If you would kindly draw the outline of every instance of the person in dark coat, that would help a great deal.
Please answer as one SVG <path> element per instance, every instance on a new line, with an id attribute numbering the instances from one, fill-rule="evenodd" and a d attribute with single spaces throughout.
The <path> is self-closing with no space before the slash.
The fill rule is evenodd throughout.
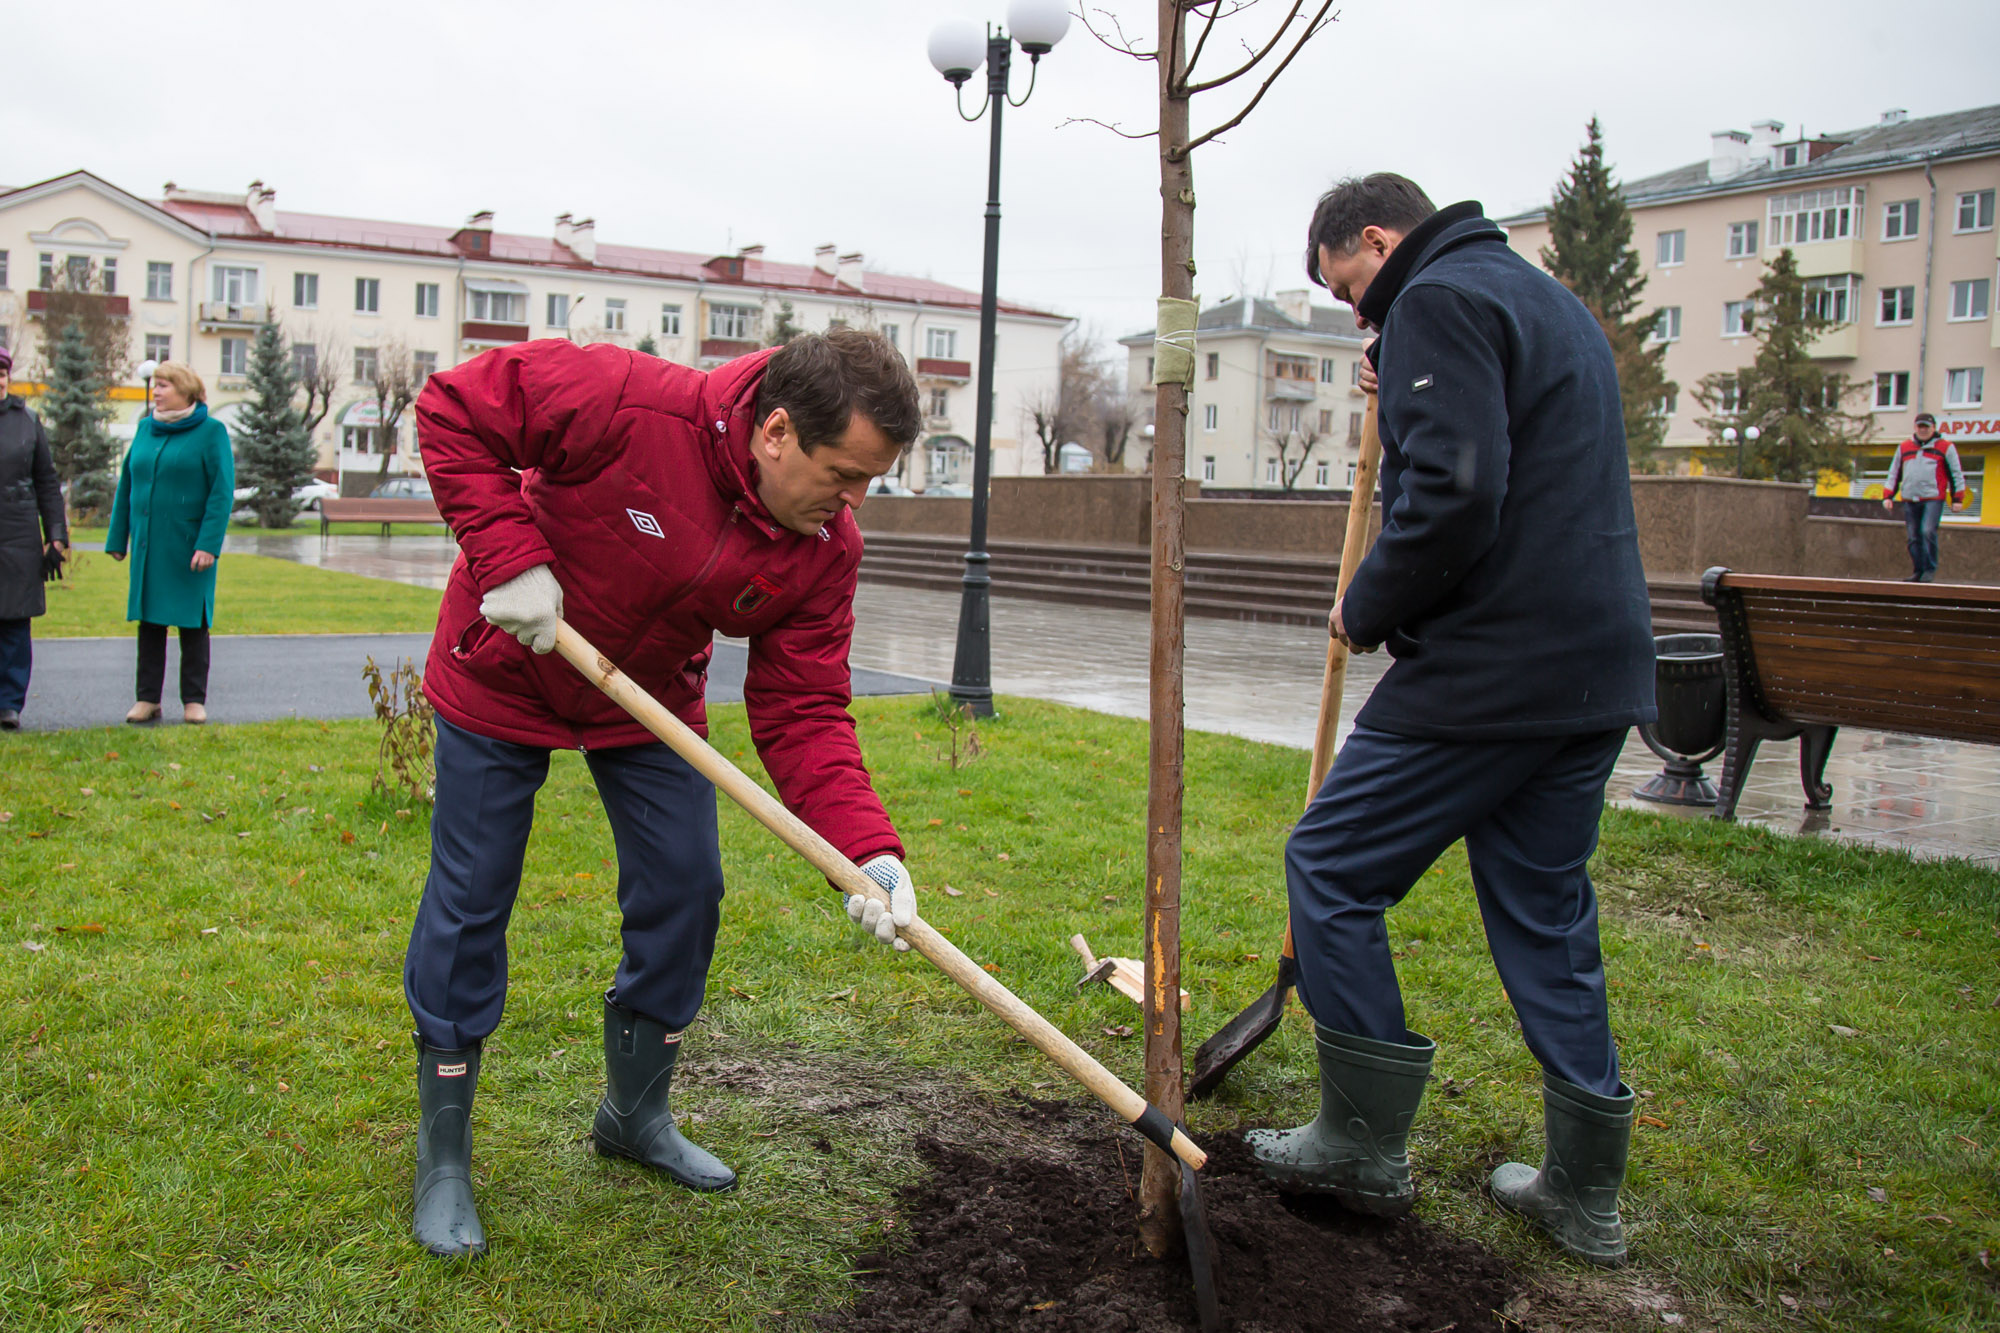
<path id="1" fill-rule="evenodd" d="M 44 566 L 52 555 L 59 560 L 69 550 L 65 508 L 47 437 L 39 421 L 19 396 L 7 392 L 12 366 L 12 352 L 0 346 L 0 730 L 18 730 L 29 685 L 32 665 L 31 619 L 46 613 Z"/>
<path id="2" fill-rule="evenodd" d="M 161 716 L 168 626 L 180 627 L 180 693 L 185 723 L 205 723 L 217 567 L 235 491 L 233 455 L 226 428 L 207 413 L 204 384 L 191 367 L 172 361 L 160 364 L 153 374 L 151 410 L 139 423 L 132 446 L 122 463 L 105 551 L 116 561 L 132 553 L 127 619 L 139 622 L 135 703 L 124 720 L 134 724 L 154 722 Z"/>
<path id="3" fill-rule="evenodd" d="M 1383 918 L 1445 849 L 1463 837 L 1493 957 L 1530 1049 L 1542 1066 L 1548 1148 L 1543 1171 L 1508 1163 L 1492 1175 L 1495 1199 L 1543 1224 L 1566 1250 L 1603 1265 L 1622 1262 L 1626 1248 L 1617 1207 L 1633 1110 L 1609 1024 L 1594 891 L 1585 865 L 1595 848 L 1605 785 L 1631 725 L 1654 719 L 1654 657 L 1613 355 L 1597 321 L 1569 290 L 1509 248 L 1503 232 L 1471 201 L 1439 211 L 1413 182 L 1384 173 L 1339 184 L 1320 201 L 1309 231 L 1308 272 L 1381 334 L 1369 351 L 1379 382 L 1384 530 L 1330 616 L 1330 632 L 1360 651 L 1386 645 L 1394 659 L 1287 845 L 1286 866 L 1301 999 L 1316 1022 L 1322 1097 L 1320 1117 L 1301 1129 L 1250 1135 L 1253 1154 L 1281 1187 L 1327 1193 L 1360 1212 L 1396 1216 L 1414 1204 L 1405 1140 L 1433 1061 L 1434 1043 L 1408 1029 Z"/>

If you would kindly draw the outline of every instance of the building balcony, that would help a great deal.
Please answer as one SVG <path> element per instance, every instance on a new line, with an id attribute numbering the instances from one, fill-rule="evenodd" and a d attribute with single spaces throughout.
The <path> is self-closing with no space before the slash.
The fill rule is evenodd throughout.
<path id="1" fill-rule="evenodd" d="M 937 414 L 927 414 L 924 419 L 924 428 L 928 431 L 935 433 L 943 433 L 950 432 L 953 427 L 953 421 L 949 415 Z"/>
<path id="2" fill-rule="evenodd" d="M 255 329 L 266 321 L 267 307 L 261 304 L 249 304 L 222 302 L 204 302 L 199 306 L 198 326 L 204 333 L 228 329 Z"/>
<path id="3" fill-rule="evenodd" d="M 701 341 L 699 355 L 705 365 L 723 363 L 759 350 L 762 344 L 752 339 L 705 338 Z"/>
<path id="4" fill-rule="evenodd" d="M 969 382 L 973 376 L 971 362 L 950 359 L 926 357 L 919 358 L 916 364 L 916 373 L 919 377 L 961 384 Z"/>
<path id="5" fill-rule="evenodd" d="M 86 294 L 86 299 L 102 302 L 109 314 L 119 317 L 129 317 L 129 298 L 119 295 Z M 26 294 L 26 308 L 30 318 L 38 317 L 45 313 L 50 292 L 40 289 L 29 289 Z"/>
<path id="6" fill-rule="evenodd" d="M 463 321 L 461 325 L 461 339 L 466 345 L 501 346 L 530 340 L 531 328 L 525 323 L 518 324 L 487 321 Z"/>
<path id="7" fill-rule="evenodd" d="M 1267 377 L 1265 383 L 1265 399 L 1270 400 L 1296 402 L 1313 402 L 1318 397 L 1318 387 L 1315 382 L 1284 378 Z"/>
<path id="8" fill-rule="evenodd" d="M 1854 359 L 1858 354 L 1858 324 L 1851 322 L 1827 330 L 1811 342 L 1808 354 L 1816 359 Z"/>
<path id="9" fill-rule="evenodd" d="M 1810 278 L 1862 273 L 1862 242 L 1857 238 L 1803 243 L 1791 247 L 1800 277 Z M 1785 247 L 1771 247 L 1770 252 L 1775 259 L 1775 251 Z"/>

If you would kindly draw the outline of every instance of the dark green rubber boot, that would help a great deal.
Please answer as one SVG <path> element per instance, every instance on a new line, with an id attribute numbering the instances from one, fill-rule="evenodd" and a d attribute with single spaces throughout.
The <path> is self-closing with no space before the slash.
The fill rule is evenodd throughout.
<path id="1" fill-rule="evenodd" d="M 1540 1224 L 1568 1253 L 1598 1265 L 1614 1268 L 1626 1262 L 1626 1248 L 1617 1197 L 1624 1178 L 1635 1104 L 1633 1091 L 1621 1082 L 1617 1096 L 1608 1097 L 1544 1074 L 1544 1114 L 1547 1143 L 1542 1170 L 1511 1161 L 1494 1170 L 1489 1184 L 1499 1204 Z"/>
<path id="2" fill-rule="evenodd" d="M 417 1036 L 420 1119 L 417 1137 L 417 1163 L 414 1183 L 412 1235 L 432 1254 L 442 1257 L 461 1257 L 485 1253 L 488 1243 L 475 1205 L 470 1174 L 470 1120 L 481 1057 L 479 1045 L 453 1050 L 429 1047 Z"/>
<path id="3" fill-rule="evenodd" d="M 669 1107 L 670 1081 L 677 1061 L 681 1034 L 607 998 L 604 1031 L 608 1091 L 596 1115 L 592 1138 L 600 1155 L 636 1161 L 692 1189 L 705 1192 L 725 1190 L 735 1186 L 736 1174 L 718 1159 L 681 1135 Z"/>
<path id="4" fill-rule="evenodd" d="M 1264 1171 L 1284 1192 L 1326 1193 L 1351 1210 L 1382 1217 L 1400 1217 L 1414 1206 L 1415 1194 L 1406 1147 L 1407 1133 L 1419 1106 L 1436 1050 L 1431 1040 L 1410 1032 L 1408 1045 L 1371 1040 L 1315 1026 L 1322 1091 L 1319 1116 L 1308 1125 L 1290 1131 L 1258 1130 L 1245 1134 L 1245 1142 Z"/>

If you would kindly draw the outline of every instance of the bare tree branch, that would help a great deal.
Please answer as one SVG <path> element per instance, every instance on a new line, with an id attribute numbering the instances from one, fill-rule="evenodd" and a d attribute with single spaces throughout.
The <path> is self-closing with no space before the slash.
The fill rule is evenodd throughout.
<path id="1" fill-rule="evenodd" d="M 1246 62 L 1226 75 L 1199 83 L 1185 83 L 1184 87 L 1189 95 L 1219 87 L 1233 81 L 1254 69 L 1270 52 L 1276 48 L 1289 31 L 1290 25 L 1296 20 L 1305 0 L 1295 0 L 1284 20 L 1264 47 L 1254 52 Z"/>
<path id="2" fill-rule="evenodd" d="M 1311 38 L 1333 21 L 1325 17 L 1332 6 L 1332 0 L 1324 0 L 1322 6 L 1281 62 L 1263 82 L 1256 93 L 1237 115 L 1211 130 L 1191 140 L 1184 151 L 1188 153 L 1242 123 Z"/>
<path id="3" fill-rule="evenodd" d="M 1122 30 L 1122 25 L 1115 13 L 1101 8 L 1095 11 L 1108 19 L 1117 33 L 1118 40 L 1114 42 L 1096 29 L 1092 24 L 1087 10 L 1079 9 L 1077 16 L 1087 32 L 1109 49 L 1142 60 L 1156 60 L 1159 53 L 1138 49 Z"/>
<path id="4" fill-rule="evenodd" d="M 1237 3 L 1226 5 L 1224 0 L 1205 0 L 1213 6 L 1213 10 L 1206 18 L 1205 24 L 1185 67 L 1182 71 L 1183 81 L 1190 74 L 1199 60 L 1209 35 L 1220 20 L 1236 15 L 1254 6 L 1260 0 L 1241 0 Z M 1190 12 L 1199 12 L 1202 4 L 1198 1 L 1188 5 Z"/>
<path id="5" fill-rule="evenodd" d="M 1140 133 L 1133 133 L 1124 131 L 1114 124 L 1089 117 L 1072 117 L 1060 122 L 1057 128 L 1064 128 L 1071 124 L 1092 124 L 1108 130 L 1124 138 L 1136 140 L 1157 137 L 1157 130 Z"/>

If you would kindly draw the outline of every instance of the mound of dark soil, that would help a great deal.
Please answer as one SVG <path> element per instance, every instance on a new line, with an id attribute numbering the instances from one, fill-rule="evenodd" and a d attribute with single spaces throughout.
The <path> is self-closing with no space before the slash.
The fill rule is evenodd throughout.
<path id="1" fill-rule="evenodd" d="M 856 1263 L 863 1294 L 850 1310 L 820 1320 L 824 1329 L 965 1333 L 993 1330 L 1160 1333 L 1198 1328 L 1186 1264 L 1153 1260 L 1138 1244 L 1135 1220 L 1139 1156 L 1134 1140 L 1104 1132 L 1099 1121 L 1086 1131 L 1071 1124 L 1028 1153 L 989 1154 L 926 1137 L 918 1146 L 930 1169 L 922 1181 L 906 1190 L 885 1252 L 863 1256 Z M 1328 1201 L 1287 1199 L 1262 1180 L 1238 1135 L 1210 1137 L 1202 1194 L 1217 1247 L 1217 1270 L 1226 1321 L 1235 1333 L 1468 1332 L 1509 1327 L 1497 1313 L 1528 1283 L 1486 1250 L 1409 1218 L 1387 1222 L 1350 1215 Z M 1047 1130 L 1070 1118 L 1045 1102 L 1019 1108 Z"/>

